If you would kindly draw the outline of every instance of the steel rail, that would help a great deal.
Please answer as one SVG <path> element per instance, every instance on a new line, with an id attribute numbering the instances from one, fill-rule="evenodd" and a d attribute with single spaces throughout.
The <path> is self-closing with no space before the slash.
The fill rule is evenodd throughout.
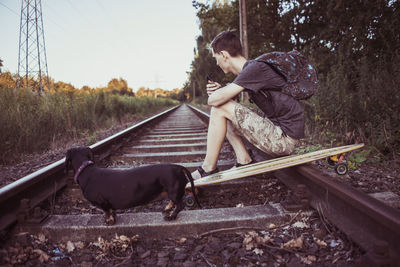
<path id="1" fill-rule="evenodd" d="M 400 260 L 400 215 L 400 211 L 387 205 L 376 199 L 345 184 L 327 177 L 317 169 L 309 164 L 288 168 L 273 172 L 273 175 L 296 193 L 300 185 L 305 185 L 307 198 L 312 207 L 336 226 L 362 248 L 367 252 L 367 256 L 376 261 L 378 257 L 379 264 L 389 262 L 395 267 Z M 208 121 L 210 115 L 190 105 L 188 106 L 204 121 Z"/>
<path id="2" fill-rule="evenodd" d="M 36 206 L 53 195 L 62 188 L 66 186 L 68 177 L 65 171 L 65 158 L 64 158 L 1 188 L 0 189 L 0 230 L 5 229 L 16 222 L 20 212 L 21 200 L 25 200 L 24 208 L 28 210 Z M 116 149 L 124 139 L 130 137 L 135 133 L 157 122 L 162 119 L 181 105 L 177 105 L 128 128 L 90 146 L 96 157 L 103 158 L 109 155 L 112 150 Z"/>

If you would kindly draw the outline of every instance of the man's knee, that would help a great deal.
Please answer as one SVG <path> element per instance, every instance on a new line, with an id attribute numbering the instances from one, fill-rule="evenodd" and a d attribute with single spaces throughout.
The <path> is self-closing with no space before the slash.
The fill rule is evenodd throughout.
<path id="1" fill-rule="evenodd" d="M 231 100 L 224 104 L 216 107 L 212 107 L 210 112 L 210 116 L 221 116 L 226 118 L 230 120 L 232 120 L 232 119 L 234 115 L 235 106 L 237 103 Z"/>

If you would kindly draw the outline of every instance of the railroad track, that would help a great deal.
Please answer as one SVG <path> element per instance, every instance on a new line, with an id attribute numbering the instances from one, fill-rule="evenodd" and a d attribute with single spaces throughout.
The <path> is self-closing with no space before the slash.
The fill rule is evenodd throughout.
<path id="1" fill-rule="evenodd" d="M 398 263 L 400 259 L 398 253 L 400 246 L 400 212 L 369 196 L 345 185 L 327 178 L 309 164 L 273 172 L 275 176 L 296 194 L 298 202 L 286 204 L 287 208 L 303 209 L 311 206 L 333 223 L 367 252 L 367 257 L 376 263 Z M 194 171 L 201 163 L 205 155 L 208 114 L 189 106 L 185 105 L 172 108 L 100 142 L 91 146 L 96 156 L 96 161 L 103 162 L 111 168 L 125 168 L 139 165 L 173 161 Z M 0 228 L 4 229 L 18 222 L 17 227 L 30 230 L 45 229 L 55 238 L 62 227 L 75 224 L 92 226 L 102 224 L 102 216 L 98 214 L 80 215 L 53 215 L 48 218 L 43 210 L 35 207 L 44 201 L 53 198 L 60 189 L 67 188 L 68 193 L 79 191 L 71 182 L 71 175 L 64 174 L 64 160 L 60 160 L 36 172 L 0 189 Z M 103 233 L 113 233 L 117 230 L 121 233 L 132 231 L 132 220 L 139 226 L 134 230 L 147 232 L 147 235 L 159 236 L 176 233 L 171 229 L 175 226 L 179 228 L 179 233 L 194 234 L 223 226 L 257 226 L 281 218 L 276 215 L 283 212 L 279 206 L 253 206 L 240 210 L 240 215 L 234 207 L 216 211 L 210 210 L 193 210 L 181 212 L 185 221 L 184 225 L 173 222 L 161 232 L 149 226 L 158 224 L 165 227 L 166 223 L 160 221 L 160 213 L 128 214 L 120 214 L 119 226 L 101 228 Z M 218 165 L 220 169 L 229 168 L 233 163 L 229 146 L 224 146 Z M 80 238 L 91 231 L 84 227 L 70 232 L 69 240 L 73 239 L 73 235 Z M 209 218 L 218 217 L 214 225 Z M 260 158 L 266 156 L 259 153 Z M 111 157 L 111 161 L 104 160 Z M 255 177 L 253 181 L 260 181 Z M 242 215 L 247 211 L 249 215 Z"/>

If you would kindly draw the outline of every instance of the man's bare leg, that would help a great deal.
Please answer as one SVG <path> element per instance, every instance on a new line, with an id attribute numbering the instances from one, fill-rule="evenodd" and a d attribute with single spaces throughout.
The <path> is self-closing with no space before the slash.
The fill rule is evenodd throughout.
<path id="1" fill-rule="evenodd" d="M 230 101 L 218 107 L 212 107 L 210 115 L 209 128 L 208 127 L 206 156 L 202 166 L 205 172 L 210 172 L 215 170 L 217 163 L 219 154 L 226 135 L 227 135 L 228 121 L 232 120 L 234 113 L 234 109 L 237 102 Z M 236 135 L 233 131 L 229 130 L 229 138 L 228 140 L 233 142 L 233 147 L 239 161 L 244 163 L 252 161 L 244 145 L 239 136 Z M 202 176 L 200 174 L 197 170 L 192 173 L 193 179 L 198 179 Z"/>
<path id="2" fill-rule="evenodd" d="M 236 134 L 234 130 L 234 128 L 231 122 L 229 121 L 228 120 L 227 127 L 227 131 L 226 136 L 234 151 L 236 156 L 237 162 L 241 164 L 246 164 L 251 163 L 252 159 L 247 150 L 243 142 L 242 137 Z"/>

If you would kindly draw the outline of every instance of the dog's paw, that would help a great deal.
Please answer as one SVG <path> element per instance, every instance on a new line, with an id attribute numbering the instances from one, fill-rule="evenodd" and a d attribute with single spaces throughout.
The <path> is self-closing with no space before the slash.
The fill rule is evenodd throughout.
<path id="1" fill-rule="evenodd" d="M 116 220 L 115 221 L 115 217 L 111 215 L 111 216 L 106 217 L 105 220 L 105 224 L 108 226 L 114 225 Z"/>
<path id="2" fill-rule="evenodd" d="M 164 216 L 164 220 L 169 221 L 175 220 L 177 217 L 177 215 L 173 215 L 169 214 Z"/>
<path id="3" fill-rule="evenodd" d="M 169 202 L 162 212 L 165 216 L 166 215 L 171 212 L 171 209 L 172 211 L 175 207 L 175 203 L 174 205 L 173 201 L 169 201 Z"/>
<path id="4" fill-rule="evenodd" d="M 166 216 L 164 216 L 164 220 L 168 221 L 172 221 L 176 219 L 168 215 Z"/>
<path id="5" fill-rule="evenodd" d="M 115 220 L 113 219 L 107 219 L 106 218 L 105 223 L 107 226 L 111 226 L 115 224 Z"/>
<path id="6" fill-rule="evenodd" d="M 115 210 L 111 209 L 107 209 L 109 210 L 104 210 L 105 214 L 104 212 L 105 224 L 109 226 L 110 226 L 115 224 L 116 220 L 116 215 Z"/>
<path id="7" fill-rule="evenodd" d="M 170 210 L 163 210 L 162 213 L 165 217 L 166 216 L 169 214 Z"/>

